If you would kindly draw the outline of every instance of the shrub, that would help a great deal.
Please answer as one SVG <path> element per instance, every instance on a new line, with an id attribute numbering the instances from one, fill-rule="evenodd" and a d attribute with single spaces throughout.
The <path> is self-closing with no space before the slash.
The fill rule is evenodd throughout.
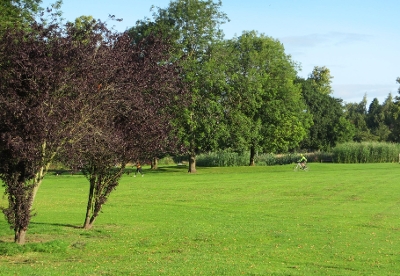
<path id="1" fill-rule="evenodd" d="M 197 155 L 196 162 L 197 166 L 202 167 L 218 167 L 241 166 L 248 166 L 250 161 L 250 156 L 249 152 L 243 153 L 239 153 L 223 151 L 213 152 Z M 300 158 L 300 154 L 296 153 L 280 154 L 276 154 L 266 153 L 264 154 L 257 154 L 255 157 L 255 162 L 257 166 L 268 166 L 289 164 L 297 162 Z M 311 162 L 319 161 L 319 157 L 315 154 L 305 154 L 306 158 Z"/>
<path id="2" fill-rule="evenodd" d="M 248 153 L 239 153 L 227 151 L 219 151 L 217 152 L 210 152 L 205 154 L 201 154 L 196 157 L 196 165 L 200 167 L 220 167 L 241 166 L 245 166 L 249 164 L 250 157 Z"/>
<path id="3" fill-rule="evenodd" d="M 172 159 L 174 158 L 170 156 L 166 156 L 158 160 L 158 165 L 174 165 L 176 164 L 174 159 Z"/>
<path id="4" fill-rule="evenodd" d="M 340 163 L 375 163 L 394 162 L 398 162 L 400 150 L 400 146 L 399 144 L 379 142 L 364 142 L 360 143 L 352 142 L 347 143 L 339 144 L 332 150 L 333 155 L 336 161 Z"/>
<path id="5" fill-rule="evenodd" d="M 304 153 L 309 163 L 316 162 L 354 163 L 374 163 L 399 162 L 400 144 L 379 142 L 364 142 L 360 143 L 354 142 L 348 142 L 338 145 L 329 152 L 319 152 Z M 196 157 L 196 164 L 200 167 L 219 167 L 242 166 L 249 166 L 250 156 L 249 152 L 239 153 L 228 151 L 219 151 L 217 152 L 210 152 L 201 154 Z M 264 153 L 255 155 L 255 162 L 257 166 L 268 166 L 289 164 L 297 162 L 300 158 L 300 153 L 273 154 L 269 153 Z M 177 163 L 187 162 L 187 157 L 183 156 L 177 156 L 172 158 Z"/>

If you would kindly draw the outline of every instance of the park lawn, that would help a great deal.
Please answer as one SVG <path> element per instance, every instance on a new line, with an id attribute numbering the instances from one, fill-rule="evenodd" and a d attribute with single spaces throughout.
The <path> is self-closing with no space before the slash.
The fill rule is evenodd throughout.
<path id="1" fill-rule="evenodd" d="M 145 176 L 134 178 L 130 175 L 125 175 L 109 199 L 91 231 L 81 229 L 84 219 L 88 189 L 88 182 L 82 175 L 47 175 L 40 189 L 34 206 L 37 214 L 32 220 L 27 236 L 27 244 L 23 247 L 13 244 L 13 231 L 9 229 L 4 217 L 0 217 L 0 275 L 400 275 L 400 201 L 400 164 L 311 164 L 308 172 L 293 172 L 291 165 L 263 167 L 198 168 L 198 174 L 187 174 L 184 167 L 162 167 L 157 171 L 144 170 Z M 6 206 L 6 196 L 0 199 L 0 206 Z"/>

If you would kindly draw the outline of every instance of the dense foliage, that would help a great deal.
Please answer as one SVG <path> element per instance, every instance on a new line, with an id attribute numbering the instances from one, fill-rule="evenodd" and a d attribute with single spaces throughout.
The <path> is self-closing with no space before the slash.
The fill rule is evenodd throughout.
<path id="1" fill-rule="evenodd" d="M 90 229 L 110 194 L 116 187 L 127 163 L 150 158 L 164 152 L 179 152 L 180 147 L 177 142 L 171 122 L 176 115 L 177 107 L 184 108 L 186 100 L 184 87 L 180 81 L 179 68 L 174 64 L 167 63 L 169 49 L 167 43 L 153 36 L 149 36 L 138 43 L 133 43 L 126 33 L 109 35 L 104 32 L 100 41 L 92 38 L 97 26 L 83 38 L 84 44 L 97 45 L 87 59 L 90 63 L 85 66 L 88 81 L 98 85 L 91 95 L 90 101 L 86 101 L 85 109 L 89 114 L 80 132 L 86 133 L 78 143 L 68 143 L 64 148 L 60 158 L 72 167 L 79 167 L 90 182 L 90 189 L 84 227 Z"/>
<path id="2" fill-rule="evenodd" d="M 319 151 L 304 153 L 308 163 L 356 163 L 395 163 L 400 162 L 400 146 L 398 143 L 376 142 L 347 142 L 338 145 L 328 151 Z M 220 167 L 243 166 L 248 165 L 249 153 L 240 153 L 228 151 L 220 151 L 216 152 L 211 152 L 200 154 L 197 159 L 198 166 L 205 167 Z M 255 161 L 258 166 L 269 166 L 289 164 L 297 162 L 300 158 L 300 153 L 270 154 L 262 153 L 255 156 Z M 180 158 L 180 162 L 186 159 Z"/>
<path id="3" fill-rule="evenodd" d="M 69 166 L 82 169 L 90 181 L 90 190 L 88 210 L 94 210 L 91 220 L 84 225 L 91 225 L 111 191 L 115 188 L 122 171 L 115 172 L 114 168 L 117 163 L 123 166 L 134 158 L 149 156 L 151 152 L 170 150 L 176 140 L 171 137 L 172 125 L 168 122 L 174 115 L 177 106 L 185 106 L 184 90 L 179 77 L 179 67 L 166 63 L 168 51 L 167 44 L 153 37 L 148 37 L 143 44 L 132 44 L 128 34 L 110 32 L 102 22 L 94 22 L 86 32 L 70 23 L 64 26 L 33 23 L 29 30 L 8 29 L 0 39 L 1 54 L 0 59 L 0 103 L 2 107 L 0 115 L 0 176 L 4 183 L 9 200 L 9 206 L 3 210 L 10 224 L 15 229 L 15 241 L 22 244 L 31 216 L 31 209 L 35 196 L 51 162 L 59 155 Z"/>
<path id="4" fill-rule="evenodd" d="M 182 116 L 175 121 L 175 125 L 179 130 L 179 137 L 186 147 L 190 162 L 189 172 L 196 172 L 195 159 L 197 153 L 205 150 L 216 149 L 218 138 L 225 134 L 219 126 L 222 108 L 219 95 L 220 91 L 209 80 L 209 76 L 213 79 L 213 72 L 217 71 L 212 68 L 216 63 L 210 47 L 217 41 L 221 40 L 224 36 L 219 26 L 228 20 L 226 14 L 220 11 L 223 2 L 208 0 L 203 1 L 197 0 L 190 1 L 184 0 L 170 1 L 168 8 L 154 8 L 153 20 L 147 19 L 139 20 L 135 26 L 128 31 L 135 41 L 151 33 L 159 33 L 163 36 L 171 39 L 173 58 L 171 62 L 184 57 L 182 64 L 183 70 L 182 76 L 187 85 L 191 95 L 190 105 L 182 112 Z"/>
<path id="5" fill-rule="evenodd" d="M 306 134 L 306 130 L 310 125 L 310 117 L 302 98 L 300 86 L 295 84 L 296 74 L 296 66 L 289 56 L 285 54 L 283 45 L 278 41 L 264 35 L 259 35 L 255 32 L 244 32 L 241 36 L 228 42 L 227 50 L 231 52 L 231 65 L 226 78 L 230 88 L 226 98 L 231 101 L 230 109 L 226 111 L 229 115 L 231 130 L 237 130 L 233 144 L 238 144 L 238 141 L 243 141 L 242 147 L 250 151 L 250 165 L 254 165 L 254 159 L 256 152 L 285 152 L 293 148 L 297 147 Z M 239 126 L 242 130 L 238 130 L 237 123 L 243 120 Z M 243 121 L 244 117 L 248 121 Z"/>
<path id="6" fill-rule="evenodd" d="M 0 31 L 9 28 L 15 29 L 16 28 L 28 28 L 35 17 L 41 10 L 40 4 L 42 0 L 2 0 L 0 3 Z"/>
<path id="7" fill-rule="evenodd" d="M 315 85 L 314 79 L 311 77 L 305 80 L 300 78 L 296 81 L 301 85 L 303 98 L 305 102 L 307 110 L 312 116 L 312 124 L 308 129 L 308 133 L 302 141 L 301 140 L 300 148 L 309 151 L 321 150 L 325 151 L 333 147 L 337 144 L 342 142 L 351 141 L 354 134 L 354 126 L 345 117 L 342 100 L 335 98 L 328 94 L 319 92 L 319 86 Z"/>
<path id="8" fill-rule="evenodd" d="M 353 141 L 362 142 L 370 141 L 387 142 L 393 142 L 397 143 L 400 142 L 400 96 L 393 97 L 389 92 L 388 96 L 381 105 L 375 97 L 367 108 L 367 100 L 366 96 L 358 103 L 348 103 L 344 105 L 345 111 L 345 116 L 355 128 L 355 134 L 353 137 Z"/>
<path id="9" fill-rule="evenodd" d="M 342 163 L 380 163 L 391 162 L 393 163 L 400 162 L 400 145 L 396 143 L 372 142 L 363 142 L 359 143 L 344 143 L 339 145 L 332 150 L 332 154 L 335 162 Z"/>
<path id="10" fill-rule="evenodd" d="M 75 130 L 82 105 L 82 85 L 89 85 L 80 73 L 79 68 L 80 61 L 85 59 L 85 54 L 75 43 L 71 43 L 67 37 L 62 36 L 57 26 L 52 25 L 45 27 L 40 24 L 32 24 L 30 31 L 8 29 L 0 39 L 0 47 L 2 51 L 0 57 L 0 104 L 1 108 L 0 119 L 0 176 L 6 186 L 6 193 L 9 198 L 9 207 L 4 210 L 8 220 L 16 232 L 16 240 L 23 243 L 23 235 L 27 228 L 31 214 L 31 207 L 37 190 L 46 172 L 47 167 L 65 141 L 75 138 Z"/>

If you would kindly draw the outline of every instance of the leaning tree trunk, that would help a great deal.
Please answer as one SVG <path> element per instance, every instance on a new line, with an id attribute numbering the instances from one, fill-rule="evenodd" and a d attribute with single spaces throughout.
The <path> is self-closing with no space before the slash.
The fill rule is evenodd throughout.
<path id="1" fill-rule="evenodd" d="M 251 146 L 250 153 L 250 162 L 249 166 L 255 166 L 255 150 L 254 146 Z"/>
<path id="2" fill-rule="evenodd" d="M 94 197 L 95 183 L 95 178 L 91 178 L 90 181 L 90 189 L 88 198 L 88 202 L 87 207 L 85 219 L 83 227 L 85 229 L 89 229 L 92 227 L 91 220 L 91 211 L 93 208 Z"/>
<path id="3" fill-rule="evenodd" d="M 102 207 L 106 202 L 108 197 L 113 190 L 117 187 L 119 180 L 123 174 L 126 166 L 126 162 L 124 162 L 118 171 L 114 171 L 114 166 L 101 169 L 96 171 L 94 167 L 90 177 L 90 188 L 87 207 L 85 220 L 83 228 L 86 229 L 91 229 L 96 219 L 101 211 Z"/>
<path id="4" fill-rule="evenodd" d="M 47 143 L 45 140 L 42 144 L 42 152 L 41 150 L 43 164 L 35 175 L 34 182 L 34 186 L 32 191 L 32 195 L 30 199 L 30 204 L 31 208 L 32 208 L 34 200 L 35 200 L 37 193 L 44 178 L 48 171 L 52 161 L 55 157 L 57 152 L 58 152 L 59 148 L 53 152 L 49 155 L 50 159 L 46 162 L 44 161 L 45 159 L 46 154 L 47 150 Z"/>
<path id="5" fill-rule="evenodd" d="M 32 194 L 30 198 L 30 203 L 29 203 L 31 208 L 32 208 L 34 201 L 36 197 L 36 196 L 41 184 L 44 177 L 45 172 L 45 168 L 43 165 L 36 174 L 35 176 L 34 183 L 34 188 L 33 186 Z M 46 167 L 50 166 L 50 163 L 48 163 Z"/>
<path id="6" fill-rule="evenodd" d="M 96 216 L 94 215 L 93 214 L 87 222 L 84 228 L 84 229 L 88 230 L 92 228 L 95 221 L 97 217 L 97 214 Z"/>

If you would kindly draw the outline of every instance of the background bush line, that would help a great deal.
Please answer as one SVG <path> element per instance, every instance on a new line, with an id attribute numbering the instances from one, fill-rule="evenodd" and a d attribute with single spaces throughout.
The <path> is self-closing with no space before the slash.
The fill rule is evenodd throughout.
<path id="1" fill-rule="evenodd" d="M 336 146 L 336 147 L 326 152 L 318 151 L 319 152 L 300 152 L 281 154 L 256 154 L 256 166 L 268 166 L 289 164 L 297 162 L 300 158 L 301 153 L 305 155 L 309 163 L 315 162 L 352 163 L 390 163 L 399 162 L 400 144 L 383 142 L 347 142 Z M 217 152 L 211 152 L 200 154 L 196 157 L 196 164 L 200 167 L 224 167 L 249 166 L 250 152 L 241 153 L 226 151 L 219 151 Z M 166 166 L 181 165 L 188 165 L 187 156 L 181 156 L 169 156 L 159 159 L 158 164 Z M 54 163 L 50 169 L 56 171 L 68 171 L 61 163 Z M 126 168 L 129 173 L 134 171 L 134 166 L 131 164 Z M 68 170 L 69 173 L 79 173 L 77 172 L 72 172 Z"/>
<path id="2" fill-rule="evenodd" d="M 250 159 L 250 153 L 244 153 L 226 152 L 222 151 L 220 152 L 213 152 L 197 155 L 196 162 L 198 167 L 221 167 L 248 166 Z M 286 154 L 257 154 L 255 162 L 257 166 L 268 166 L 289 164 L 297 162 L 300 158 L 300 153 L 288 153 Z M 317 162 L 332 161 L 332 153 L 318 152 L 312 153 L 304 153 L 309 162 Z"/>
<path id="3" fill-rule="evenodd" d="M 360 143 L 348 142 L 349 143 L 344 143 L 337 146 L 332 150 L 332 154 L 335 162 L 340 163 L 386 163 L 399 162 L 400 144 L 395 143 L 373 142 L 364 142 Z"/>
<path id="4" fill-rule="evenodd" d="M 346 163 L 388 163 L 399 162 L 400 144 L 383 142 L 347 142 L 336 146 L 336 147 L 326 152 L 318 151 L 319 152 L 304 153 L 309 162 L 323 162 Z M 242 166 L 248 166 L 250 157 L 248 152 L 244 153 L 239 153 L 227 151 L 221 151 L 217 152 L 211 152 L 199 154 L 196 159 L 197 166 L 202 167 L 219 167 Z M 256 155 L 256 166 L 268 166 L 290 164 L 295 162 L 300 159 L 301 151 L 296 153 L 278 154 L 260 154 Z M 185 164 L 187 162 L 185 156 L 173 157 L 176 164 L 181 163 Z M 167 157 L 168 162 L 165 163 L 171 164 L 171 157 Z"/>

